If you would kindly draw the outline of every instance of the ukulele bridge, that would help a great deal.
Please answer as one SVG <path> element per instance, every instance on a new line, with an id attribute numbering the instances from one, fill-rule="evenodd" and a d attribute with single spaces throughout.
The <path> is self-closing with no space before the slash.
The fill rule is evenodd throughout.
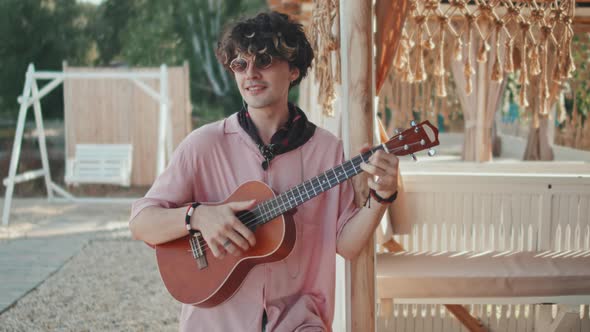
<path id="1" fill-rule="evenodd" d="M 195 232 L 194 237 L 190 237 L 189 243 L 190 243 L 192 255 L 196 262 L 199 269 L 201 270 L 207 268 L 208 265 L 206 257 L 203 249 L 204 241 L 200 232 Z"/>

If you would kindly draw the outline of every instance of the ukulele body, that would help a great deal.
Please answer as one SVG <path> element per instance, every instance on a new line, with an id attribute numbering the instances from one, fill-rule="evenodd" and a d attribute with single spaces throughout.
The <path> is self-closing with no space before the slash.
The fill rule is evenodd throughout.
<path id="1" fill-rule="evenodd" d="M 169 293 L 178 301 L 200 307 L 213 307 L 226 301 L 239 289 L 249 271 L 258 264 L 278 261 L 284 259 L 291 251 L 295 243 L 296 237 L 295 225 L 292 216 L 284 214 L 256 227 L 255 231 L 256 243 L 253 247 L 237 256 L 227 254 L 221 259 L 215 258 L 203 240 L 200 241 L 206 263 L 206 267 L 200 267 L 194 255 L 189 236 L 184 237 L 156 246 L 156 256 L 161 277 Z M 255 199 L 259 202 L 274 198 L 275 194 L 265 183 L 258 181 L 250 181 L 241 185 L 223 202 L 208 205 L 219 205 L 236 201 L 245 201 Z"/>

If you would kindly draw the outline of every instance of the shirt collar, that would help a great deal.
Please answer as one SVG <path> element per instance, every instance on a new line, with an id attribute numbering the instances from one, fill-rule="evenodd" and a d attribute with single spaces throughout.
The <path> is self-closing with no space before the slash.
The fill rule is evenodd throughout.
<path id="1" fill-rule="evenodd" d="M 242 130 L 239 124 L 237 117 L 237 113 L 235 113 L 226 118 L 224 126 L 224 133 L 227 134 L 232 134 L 239 133 L 241 129 Z"/>

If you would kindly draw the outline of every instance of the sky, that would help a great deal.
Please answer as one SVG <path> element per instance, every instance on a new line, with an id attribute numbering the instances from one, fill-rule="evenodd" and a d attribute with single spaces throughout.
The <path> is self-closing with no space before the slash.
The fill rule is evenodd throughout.
<path id="1" fill-rule="evenodd" d="M 76 0 L 79 2 L 84 2 L 96 4 L 99 4 L 105 0 Z"/>

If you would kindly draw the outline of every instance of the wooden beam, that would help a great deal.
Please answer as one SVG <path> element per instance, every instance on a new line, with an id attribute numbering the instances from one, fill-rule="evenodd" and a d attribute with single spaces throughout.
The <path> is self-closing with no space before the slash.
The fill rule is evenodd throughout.
<path id="1" fill-rule="evenodd" d="M 347 145 L 348 155 L 356 155 L 364 143 L 373 144 L 373 124 L 375 116 L 373 112 L 374 88 L 372 26 L 372 1 L 340 1 L 340 15 L 342 74 L 342 103 L 343 131 L 342 135 Z M 373 237 L 354 261 L 350 262 L 350 302 L 350 331 L 375 331 L 375 310 L 376 306 L 375 295 L 375 242 Z M 362 206 L 368 193 L 367 176 L 363 173 L 353 178 L 353 184 L 355 188 L 355 198 L 358 206 Z"/>
<path id="2" fill-rule="evenodd" d="M 585 33 L 590 32 L 590 17 L 583 17 L 575 16 L 573 22 L 573 27 L 574 33 Z"/>
<path id="3" fill-rule="evenodd" d="M 470 315 L 466 308 L 461 305 L 454 305 L 446 304 L 445 306 L 447 310 L 451 312 L 470 332 L 485 332 L 486 330 L 481 322 L 477 319 Z"/>
<path id="4" fill-rule="evenodd" d="M 311 10 L 313 7 L 313 1 L 311 0 L 267 0 L 268 9 L 289 15 L 292 18 L 305 26 L 309 25 L 311 22 L 311 17 L 312 15 Z"/>

